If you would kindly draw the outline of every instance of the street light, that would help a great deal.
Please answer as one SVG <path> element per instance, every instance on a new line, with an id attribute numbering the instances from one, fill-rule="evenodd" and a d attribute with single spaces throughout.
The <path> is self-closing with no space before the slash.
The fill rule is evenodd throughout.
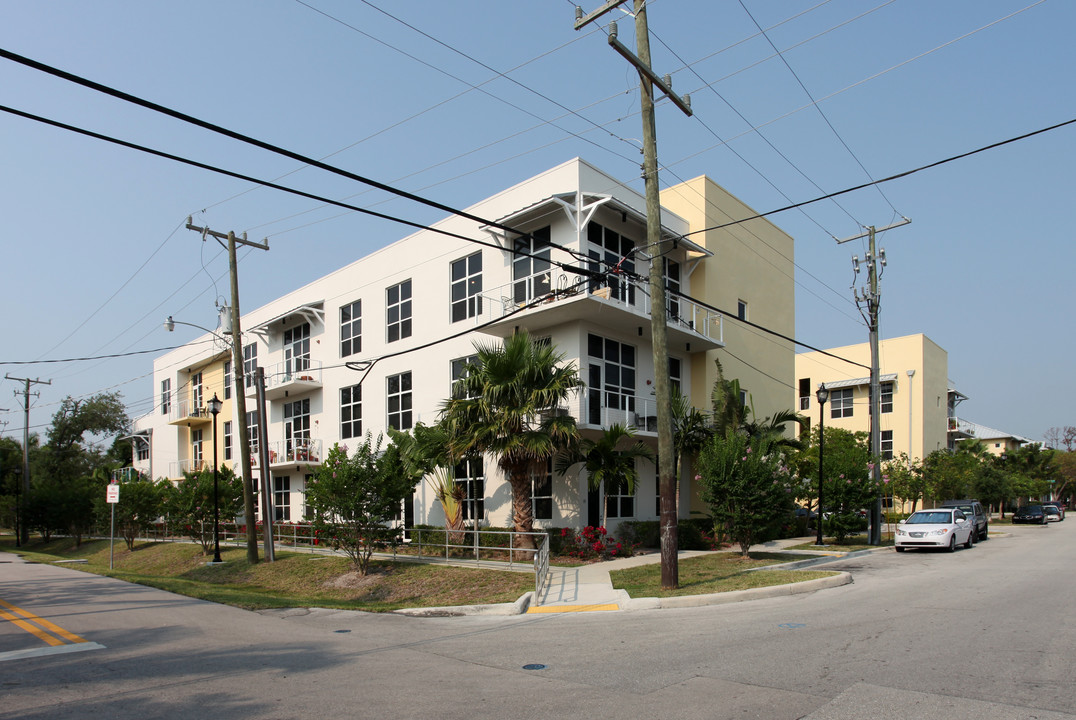
<path id="1" fill-rule="evenodd" d="M 221 409 L 222 403 L 215 394 L 207 403 L 207 408 L 213 417 L 213 470 L 214 492 L 214 556 L 213 563 L 222 563 L 219 542 L 219 504 L 218 481 L 217 450 L 217 416 Z"/>
<path id="2" fill-rule="evenodd" d="M 820 408 L 819 439 L 818 506 L 818 510 L 816 518 L 816 546 L 823 546 L 823 512 L 822 508 L 823 496 L 823 466 L 824 444 L 824 407 L 829 395 L 829 390 L 820 382 L 816 394 Z"/>

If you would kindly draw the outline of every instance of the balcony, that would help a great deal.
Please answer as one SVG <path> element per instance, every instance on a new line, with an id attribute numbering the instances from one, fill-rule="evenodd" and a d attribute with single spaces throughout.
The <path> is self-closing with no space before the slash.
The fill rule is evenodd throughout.
<path id="1" fill-rule="evenodd" d="M 322 450 L 323 444 L 321 439 L 292 439 L 294 440 L 273 441 L 268 443 L 270 470 L 292 466 L 299 466 L 312 467 L 320 465 L 324 456 Z M 258 450 L 255 446 L 252 450 L 252 467 L 258 467 L 261 460 Z"/>
<path id="2" fill-rule="evenodd" d="M 178 425 L 189 425 L 193 427 L 197 425 L 208 424 L 212 421 L 212 417 L 207 408 L 196 404 L 191 400 L 181 400 L 172 403 L 168 418 L 169 424 Z"/>
<path id="3" fill-rule="evenodd" d="M 212 463 L 203 459 L 184 459 L 184 460 L 169 462 L 168 478 L 178 478 L 187 473 L 196 473 L 206 469 L 212 469 Z"/>
<path id="4" fill-rule="evenodd" d="M 651 306 L 648 283 L 624 281 L 590 291 L 576 283 L 574 290 L 566 275 L 562 275 L 557 290 L 550 290 L 544 295 L 534 293 L 530 285 L 519 283 L 496 288 L 482 295 L 475 324 L 492 322 L 482 331 L 502 337 L 512 334 L 516 328 L 525 328 L 534 336 L 556 326 L 579 321 L 597 322 L 615 333 L 649 338 L 651 329 Z M 667 335 L 670 351 L 697 352 L 724 347 L 722 315 L 689 300 L 678 298 L 669 300 L 666 305 Z"/>
<path id="5" fill-rule="evenodd" d="M 272 401 L 322 388 L 322 362 L 305 359 L 297 360 L 293 359 L 265 368 L 266 399 Z M 253 398 L 256 394 L 256 389 L 253 383 L 246 388 L 246 395 Z"/>
<path id="6" fill-rule="evenodd" d="M 634 430 L 638 435 L 646 437 L 657 437 L 657 414 L 656 399 L 653 395 L 639 396 L 613 393 L 595 389 L 586 389 L 567 401 L 566 406 L 557 408 L 554 413 L 573 416 L 581 430 L 604 430 L 614 424 L 624 425 Z"/>
<path id="7" fill-rule="evenodd" d="M 136 468 L 132 467 L 115 468 L 111 472 L 111 483 L 125 483 L 137 480 L 141 474 Z"/>

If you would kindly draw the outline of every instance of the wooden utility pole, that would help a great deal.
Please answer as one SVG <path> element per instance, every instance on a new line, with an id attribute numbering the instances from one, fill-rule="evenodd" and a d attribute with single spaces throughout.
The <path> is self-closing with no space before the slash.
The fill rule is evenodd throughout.
<path id="1" fill-rule="evenodd" d="M 5 373 L 5 378 L 25 383 L 25 388 L 22 392 L 24 399 L 24 419 L 23 452 L 22 491 L 24 506 L 29 497 L 30 485 L 30 471 L 28 454 L 29 444 L 29 419 L 30 399 L 31 395 L 39 395 L 39 393 L 30 393 L 31 384 L 40 384 L 51 385 L 51 381 L 43 381 L 39 379 L 17 378 Z M 21 545 L 26 545 L 29 541 L 29 528 L 25 522 L 21 522 L 19 529 L 19 541 Z"/>
<path id="2" fill-rule="evenodd" d="M 236 251 L 236 245 L 240 244 L 265 250 L 269 249 L 268 242 L 259 243 L 247 240 L 245 232 L 239 239 L 232 230 L 225 234 L 207 228 L 192 225 L 192 218 L 188 216 L 186 228 L 201 233 L 204 237 L 214 237 L 223 247 L 226 239 L 229 259 L 231 293 L 232 343 L 232 358 L 235 396 L 238 418 L 239 454 L 244 496 L 244 516 L 246 527 L 247 561 L 255 565 L 259 560 L 251 460 L 249 434 L 246 422 L 247 415 L 245 393 L 245 378 L 243 358 Z M 266 442 L 266 438 L 260 438 L 261 443 Z"/>
<path id="3" fill-rule="evenodd" d="M 868 225 L 867 232 L 836 241 L 840 244 L 856 239 L 868 237 L 868 251 L 866 257 L 868 272 L 868 289 L 855 296 L 856 303 L 866 305 L 866 318 L 869 331 L 869 345 L 871 357 L 870 372 L 869 433 L 872 462 L 872 482 L 879 488 L 881 484 L 880 400 L 879 315 L 880 311 L 879 262 L 884 267 L 886 263 L 884 248 L 879 256 L 876 246 L 876 228 Z M 880 490 L 870 509 L 869 545 L 881 545 L 882 505 Z M 909 224 L 910 220 L 904 217 L 900 222 L 884 227 L 883 231 Z M 859 261 L 857 256 L 853 261 L 857 275 L 859 271 Z"/>
<path id="4" fill-rule="evenodd" d="M 650 67 L 649 35 L 645 0 L 634 0 L 634 9 L 637 56 L 618 41 L 615 21 L 611 24 L 608 39 L 609 44 L 639 71 L 642 120 L 647 231 L 646 251 L 650 258 L 649 286 L 658 440 L 658 467 L 660 503 L 661 553 L 661 584 L 664 589 L 678 588 L 678 527 L 675 468 L 676 462 L 672 425 L 671 386 L 668 374 L 667 319 L 664 262 L 664 254 L 661 249 L 661 211 L 659 195 L 654 98 L 655 86 L 688 115 L 692 115 L 688 96 L 682 99 L 672 92 L 669 77 L 659 78 Z M 600 10 L 585 17 L 577 7 L 576 29 L 622 3 L 610 1 Z"/>

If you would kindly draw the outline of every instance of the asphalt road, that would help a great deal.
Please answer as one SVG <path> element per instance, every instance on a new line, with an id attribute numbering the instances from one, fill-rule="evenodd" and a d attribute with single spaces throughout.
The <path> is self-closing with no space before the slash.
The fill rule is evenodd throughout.
<path id="1" fill-rule="evenodd" d="M 868 718 L 1076 718 L 1076 632 L 1068 617 L 1076 582 L 1069 568 L 1076 543 L 1076 521 L 1025 527 L 956 553 L 885 551 L 832 564 L 853 573 L 854 584 L 814 593 L 719 606 L 630 612 L 425 618 L 319 610 L 247 612 L 52 566 L 28 565 L 0 556 L 0 610 L 23 620 L 11 607 L 47 620 L 85 643 L 51 633 L 52 645 L 11 622 L 0 622 L 0 718 L 473 718 L 543 718 L 585 715 L 601 717 L 750 718 L 833 720 Z"/>

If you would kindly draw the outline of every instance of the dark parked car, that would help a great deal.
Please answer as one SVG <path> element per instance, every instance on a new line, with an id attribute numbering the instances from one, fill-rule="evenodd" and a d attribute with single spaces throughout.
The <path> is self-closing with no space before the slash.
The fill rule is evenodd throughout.
<path id="1" fill-rule="evenodd" d="M 976 543 L 988 538 L 988 527 L 989 517 L 981 504 L 978 500 L 970 499 L 964 499 L 960 500 L 952 500 L 943 502 L 940 507 L 959 508 L 973 525 Z"/>
<path id="2" fill-rule="evenodd" d="M 1011 518 L 1012 524 L 1036 524 L 1047 525 L 1047 520 L 1046 515 L 1041 505 L 1036 504 L 1022 507 L 1017 510 L 1012 514 Z"/>

